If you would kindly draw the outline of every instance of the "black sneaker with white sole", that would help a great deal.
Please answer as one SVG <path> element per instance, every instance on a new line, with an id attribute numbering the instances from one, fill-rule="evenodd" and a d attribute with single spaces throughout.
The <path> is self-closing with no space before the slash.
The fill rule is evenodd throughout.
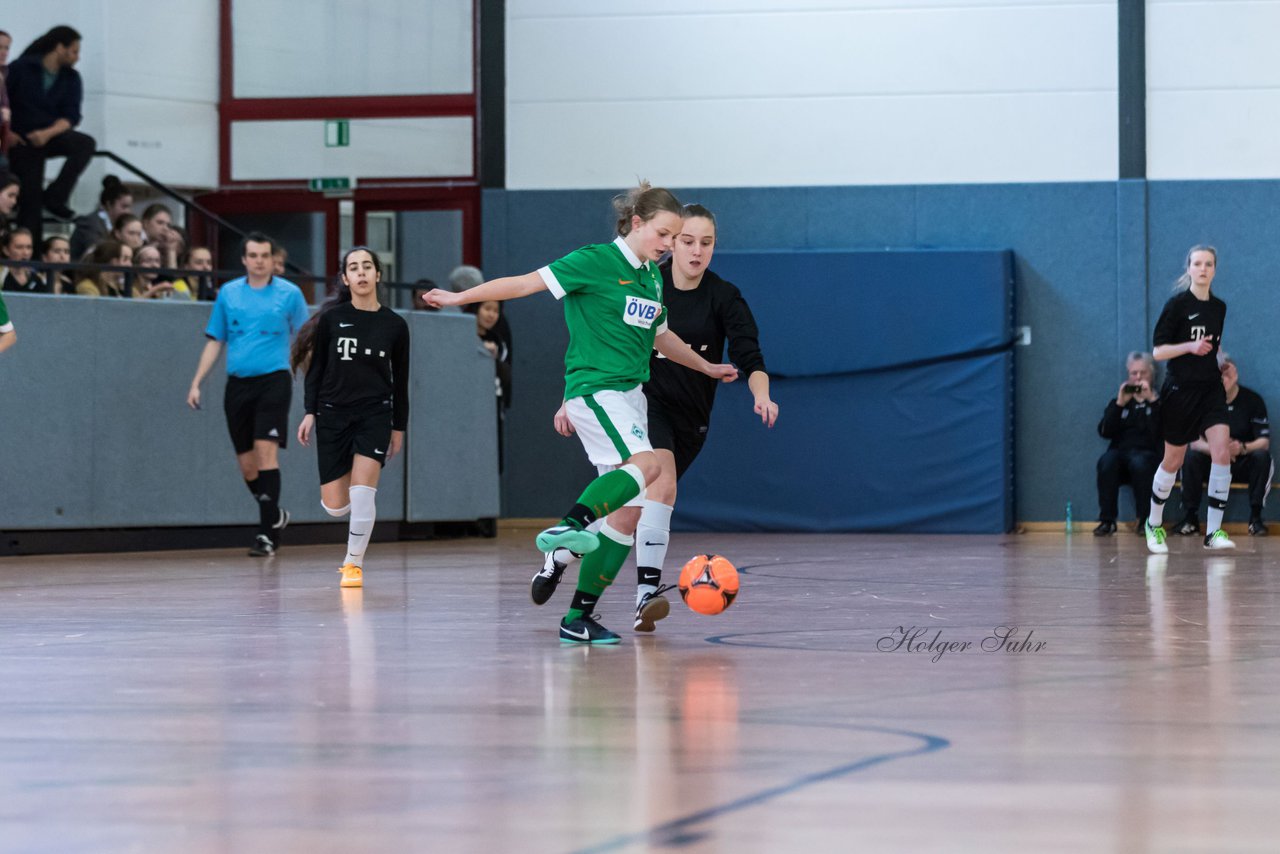
<path id="1" fill-rule="evenodd" d="M 592 614 L 584 614 L 577 619 L 570 621 L 566 619 L 561 621 L 559 633 L 561 643 L 572 644 L 618 644 L 621 639 L 619 635 L 605 628 L 597 622 Z"/>
<path id="2" fill-rule="evenodd" d="M 276 551 L 276 544 L 270 537 L 264 534 L 258 534 L 250 548 L 248 554 L 255 557 L 266 557 L 273 556 Z"/>
<path id="3" fill-rule="evenodd" d="M 670 602 L 661 594 L 674 588 L 670 585 L 664 585 L 659 587 L 653 592 L 645 594 L 637 606 L 634 626 L 634 630 L 640 632 L 653 632 L 656 627 L 656 622 L 668 616 L 670 612 Z"/>
<path id="4" fill-rule="evenodd" d="M 570 562 L 557 559 L 556 555 L 562 553 L 559 548 L 545 554 L 543 568 L 533 576 L 531 583 L 531 598 L 534 604 L 539 605 L 543 604 L 551 598 Z M 580 559 L 582 555 L 566 550 L 574 559 Z"/>

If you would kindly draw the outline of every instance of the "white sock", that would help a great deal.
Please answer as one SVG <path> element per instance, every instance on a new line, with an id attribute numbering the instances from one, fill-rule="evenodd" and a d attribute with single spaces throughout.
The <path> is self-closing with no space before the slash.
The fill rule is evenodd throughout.
<path id="1" fill-rule="evenodd" d="M 363 567 L 364 558 L 376 517 L 376 488 L 362 485 L 352 485 L 350 489 L 350 516 L 348 548 L 344 563 Z"/>
<path id="2" fill-rule="evenodd" d="M 1229 495 L 1231 479 L 1231 468 L 1227 465 L 1211 464 L 1207 495 L 1207 526 L 1206 534 L 1209 535 L 1220 529 L 1227 499 Z"/>
<path id="3" fill-rule="evenodd" d="M 1152 495 L 1148 522 L 1152 528 L 1159 527 L 1162 523 L 1164 504 L 1170 494 L 1178 473 L 1165 471 L 1162 466 L 1158 466 L 1153 478 Z"/>
<path id="4" fill-rule="evenodd" d="M 653 500 L 645 500 L 636 533 L 636 560 L 638 576 L 637 593 L 637 607 L 645 595 L 655 593 L 660 582 L 660 574 L 663 567 L 669 543 L 670 523 L 673 507 Z M 659 574 L 658 578 L 654 579 L 651 574 L 655 569 Z"/>

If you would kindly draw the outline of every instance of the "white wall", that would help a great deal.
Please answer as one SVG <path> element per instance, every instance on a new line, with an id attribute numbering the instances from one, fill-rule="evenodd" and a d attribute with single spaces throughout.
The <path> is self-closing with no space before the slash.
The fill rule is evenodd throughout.
<path id="1" fill-rule="evenodd" d="M 1280 29 L 1280 3 L 1275 0 L 1147 0 L 1147 114 L 1148 176 L 1153 179 L 1235 179 L 1280 177 L 1276 138 L 1280 133 L 1280 49 L 1276 48 Z"/>
<path id="2" fill-rule="evenodd" d="M 631 184 L 639 174 L 673 185 L 714 186 L 1008 182 L 1114 180 L 1117 176 L 1116 4 L 1065 0 L 808 0 L 795 11 L 777 0 L 653 0 L 639 7 L 579 0 L 510 0 L 507 12 L 507 178 L 512 189 L 613 187 Z"/>
<path id="3" fill-rule="evenodd" d="M 37 3 L 6 3 L 1 26 L 15 36 L 11 59 L 52 26 L 66 23 L 83 34 L 81 60 L 77 67 L 84 81 L 83 121 L 79 129 L 95 137 L 99 148 L 113 151 L 163 181 L 179 187 L 213 187 L 217 183 L 218 0 L 185 0 L 175 3 L 157 3 L 140 0 L 43 0 Z M 101 177 L 108 169 L 126 181 L 137 180 L 131 173 L 97 158 L 81 180 L 71 205 L 80 212 L 96 206 Z"/>

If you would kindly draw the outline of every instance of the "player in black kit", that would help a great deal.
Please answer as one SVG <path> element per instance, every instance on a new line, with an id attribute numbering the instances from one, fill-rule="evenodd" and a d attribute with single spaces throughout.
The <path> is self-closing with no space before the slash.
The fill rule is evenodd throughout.
<path id="1" fill-rule="evenodd" d="M 658 479 L 647 486 L 636 536 L 637 585 L 635 630 L 649 632 L 669 613 L 669 602 L 661 594 L 671 587 L 661 585 L 661 573 L 666 554 L 678 481 L 700 452 L 707 437 L 718 382 L 667 360 L 655 352 L 651 357 L 649 381 L 644 384 L 650 439 L 662 471 Z M 746 376 L 754 401 L 754 410 L 767 428 L 774 425 L 779 407 L 769 397 L 769 379 L 759 346 L 756 322 L 738 288 L 709 270 L 717 235 L 715 216 L 702 205 L 685 205 L 682 212 L 682 227 L 674 242 L 671 258 L 662 264 L 663 300 L 670 328 L 700 356 L 717 361 L 728 343 L 729 359 Z M 565 568 L 576 558 L 571 551 L 560 548 L 549 554 L 533 585 L 535 603 L 541 590 L 548 597 Z M 574 431 L 562 408 L 555 418 L 556 430 L 567 437 Z"/>
<path id="2" fill-rule="evenodd" d="M 322 506 L 332 517 L 350 516 L 347 553 L 340 570 L 342 588 L 362 588 L 363 561 L 376 516 L 376 490 L 382 467 L 401 450 L 408 417 L 409 333 L 405 320 L 377 301 L 377 286 L 381 277 L 381 263 L 373 251 L 363 246 L 350 249 L 343 257 L 340 289 L 301 331 L 294 345 L 291 362 L 294 371 L 305 369 L 305 415 L 296 433 L 301 444 L 309 445 L 313 428 L 316 434 Z"/>
<path id="3" fill-rule="evenodd" d="M 1182 465 L 1188 444 L 1203 435 L 1208 443 L 1212 462 L 1208 484 L 1207 534 L 1203 540 L 1206 549 L 1228 549 L 1236 547 L 1220 527 L 1230 487 L 1229 416 L 1217 355 L 1221 342 L 1227 304 L 1209 292 L 1216 272 L 1217 253 L 1213 247 L 1196 245 L 1187 254 L 1186 271 L 1178 282 L 1179 292 L 1168 301 L 1155 325 L 1153 358 L 1170 362 L 1162 394 L 1161 432 L 1165 443 L 1164 457 L 1153 478 L 1151 510 L 1144 529 L 1149 550 L 1159 555 L 1168 552 L 1162 520 L 1163 508 Z"/>

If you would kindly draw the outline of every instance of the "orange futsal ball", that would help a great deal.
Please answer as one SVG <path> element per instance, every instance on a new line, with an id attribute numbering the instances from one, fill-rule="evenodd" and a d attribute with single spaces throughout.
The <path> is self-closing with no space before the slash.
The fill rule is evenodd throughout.
<path id="1" fill-rule="evenodd" d="M 739 577 L 736 569 L 730 561 L 720 555 L 696 555 L 685 564 L 681 571 L 678 586 L 681 597 L 692 610 L 701 614 L 712 615 L 720 613 L 730 606 L 739 592 Z"/>

